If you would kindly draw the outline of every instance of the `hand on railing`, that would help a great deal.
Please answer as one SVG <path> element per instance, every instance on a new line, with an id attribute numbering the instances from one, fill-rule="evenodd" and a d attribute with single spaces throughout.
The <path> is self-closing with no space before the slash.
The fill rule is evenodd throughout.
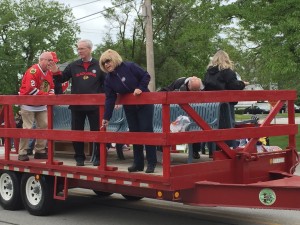
<path id="1" fill-rule="evenodd" d="M 103 119 L 102 121 L 102 125 L 100 129 L 104 128 L 102 127 L 107 127 L 109 122 L 108 120 Z"/>
<path id="2" fill-rule="evenodd" d="M 137 88 L 137 89 L 134 90 L 133 95 L 136 96 L 141 94 L 142 92 L 142 90 L 141 90 Z"/>

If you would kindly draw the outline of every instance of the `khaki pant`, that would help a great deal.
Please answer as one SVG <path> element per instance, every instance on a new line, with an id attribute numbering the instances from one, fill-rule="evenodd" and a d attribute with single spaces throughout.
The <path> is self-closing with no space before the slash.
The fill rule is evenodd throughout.
<path id="1" fill-rule="evenodd" d="M 29 111 L 21 109 L 21 114 L 23 122 L 23 128 L 25 133 L 27 128 L 28 129 L 32 129 L 35 121 L 36 125 L 36 129 L 47 129 L 48 124 L 47 117 L 47 111 Z M 35 143 L 34 150 L 35 152 L 40 153 L 45 153 L 46 144 L 47 140 L 37 139 Z M 20 140 L 19 149 L 19 155 L 26 155 L 29 143 L 29 139 L 25 138 L 21 138 Z"/>

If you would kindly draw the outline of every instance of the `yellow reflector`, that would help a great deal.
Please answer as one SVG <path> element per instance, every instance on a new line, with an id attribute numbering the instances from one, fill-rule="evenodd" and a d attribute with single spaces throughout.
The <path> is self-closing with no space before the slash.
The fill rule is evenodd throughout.
<path id="1" fill-rule="evenodd" d="M 158 198 L 162 198 L 163 194 L 162 191 L 157 191 L 157 196 Z"/>
<path id="2" fill-rule="evenodd" d="M 40 175 L 38 173 L 36 176 L 35 174 L 35 179 L 38 180 L 40 179 Z"/>
<path id="3" fill-rule="evenodd" d="M 174 194 L 174 198 L 177 199 L 180 197 L 180 194 L 177 190 Z"/>

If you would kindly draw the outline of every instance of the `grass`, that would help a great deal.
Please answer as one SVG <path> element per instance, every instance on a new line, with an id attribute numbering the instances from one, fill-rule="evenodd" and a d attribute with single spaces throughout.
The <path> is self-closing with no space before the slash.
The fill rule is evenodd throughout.
<path id="1" fill-rule="evenodd" d="M 273 136 L 275 137 L 271 137 L 269 138 L 270 142 L 270 145 L 273 146 L 278 146 L 282 148 L 283 149 L 285 149 L 288 145 L 288 136 Z M 298 138 L 296 136 L 296 146 L 298 146 L 298 142 L 297 144 L 298 141 L 297 141 L 299 137 L 299 133 L 298 136 L 297 134 Z"/>
<path id="2" fill-rule="evenodd" d="M 250 114 L 235 114 L 235 118 L 237 121 L 250 119 L 252 115 Z M 279 114 L 275 117 L 278 118 L 287 118 L 288 116 L 288 114 L 286 113 L 281 113 L 283 114 Z M 260 118 L 264 118 L 268 115 L 266 114 L 257 114 L 256 116 Z M 300 113 L 296 113 L 295 116 L 296 117 L 300 117 Z"/>
<path id="3" fill-rule="evenodd" d="M 274 137 L 269 137 L 270 143 L 270 145 L 274 146 L 278 146 L 284 149 L 288 146 L 288 136 L 272 136 Z M 252 115 L 246 114 L 236 114 L 235 117 L 236 117 L 236 121 L 240 121 L 250 119 Z M 298 125 L 298 133 L 296 136 L 296 146 L 300 146 L 300 132 L 299 134 L 300 129 L 300 125 Z M 278 118 L 287 118 L 287 113 L 282 113 L 284 114 L 279 114 L 275 117 Z M 263 118 L 267 115 L 265 115 L 259 114 L 261 115 L 256 115 L 260 118 Z M 300 117 L 300 113 L 296 113 L 295 116 L 296 117 Z M 299 152 L 300 150 L 300 149 L 298 150 Z"/>

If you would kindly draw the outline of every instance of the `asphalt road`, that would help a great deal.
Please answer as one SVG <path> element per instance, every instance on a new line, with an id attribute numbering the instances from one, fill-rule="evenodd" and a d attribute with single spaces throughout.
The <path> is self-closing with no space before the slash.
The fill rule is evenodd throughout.
<path id="1" fill-rule="evenodd" d="M 217 207 L 213 208 L 190 206 L 180 204 L 148 199 L 144 199 L 135 202 L 127 201 L 120 195 L 115 194 L 106 198 L 98 198 L 91 191 L 78 189 L 72 191 L 68 200 L 60 202 L 55 206 L 55 214 L 47 217 L 37 217 L 29 215 L 26 210 L 14 211 L 5 211 L 0 206 L 0 225 L 42 225 L 87 225 L 91 224 L 114 225 L 200 225 L 216 225 L 218 224 L 225 225 L 298 225 L 300 220 L 300 211 L 276 210 L 251 209 L 245 208 L 229 208 Z"/>

